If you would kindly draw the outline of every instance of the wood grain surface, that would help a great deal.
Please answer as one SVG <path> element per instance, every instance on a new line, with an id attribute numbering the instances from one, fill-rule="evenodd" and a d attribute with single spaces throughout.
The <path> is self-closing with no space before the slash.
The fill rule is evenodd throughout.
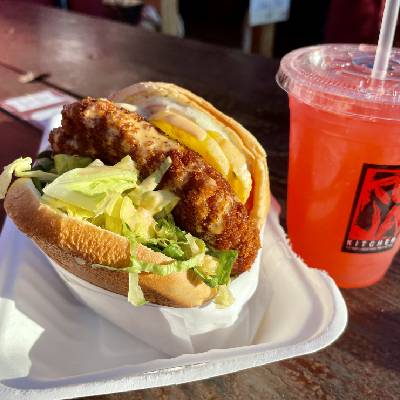
<path id="1" fill-rule="evenodd" d="M 286 96 L 276 85 L 274 76 L 278 66 L 277 61 L 242 54 L 234 50 L 153 34 L 125 25 L 61 11 L 14 2 L 0 1 L 0 98 L 33 92 L 49 86 L 55 86 L 78 96 L 106 96 L 113 90 L 141 80 L 161 80 L 174 82 L 187 87 L 205 97 L 222 110 L 236 118 L 255 134 L 267 150 L 270 170 L 272 191 L 284 208 L 286 188 L 288 147 L 288 110 Z M 349 325 L 343 336 L 329 348 L 314 354 L 198 382 L 133 392 L 92 397 L 101 400 L 164 399 L 400 399 L 400 257 L 398 254 L 386 277 L 379 283 L 369 288 L 343 291 L 349 310 Z M 34 128 L 0 111 L 0 167 L 20 155 L 34 155 L 41 134 Z M 50 74 L 42 82 L 31 84 L 18 83 L 18 73 L 27 71 Z"/>
<path id="2" fill-rule="evenodd" d="M 18 120 L 9 114 L 4 112 L 0 112 L 0 171 L 6 165 L 22 155 L 34 157 L 35 156 L 40 142 L 41 134 L 39 130 L 23 121 Z M 0 65 L 0 100 L 5 98 L 12 97 L 37 91 L 46 86 L 38 84 L 23 85 L 18 82 L 18 75 L 15 71 L 5 68 Z M 5 216 L 3 205 L 3 200 L 0 200 L 0 230 Z"/>

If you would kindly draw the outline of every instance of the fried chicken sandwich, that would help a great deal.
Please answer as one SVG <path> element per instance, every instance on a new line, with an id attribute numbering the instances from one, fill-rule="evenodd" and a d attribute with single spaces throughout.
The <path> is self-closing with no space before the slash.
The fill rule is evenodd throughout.
<path id="1" fill-rule="evenodd" d="M 210 103 L 188 91 L 172 84 L 148 82 L 137 84 L 115 93 L 110 100 L 87 98 L 65 106 L 62 112 L 62 125 L 51 132 L 49 140 L 52 149 L 39 155 L 32 167 L 30 158 L 21 158 L 6 166 L 0 178 L 0 198 L 5 197 L 5 209 L 18 228 L 34 240 L 49 257 L 72 274 L 106 290 L 124 295 L 136 306 L 146 302 L 175 307 L 196 307 L 213 299 L 218 305 L 227 306 L 233 301 L 228 288 L 231 279 L 250 269 L 260 247 L 260 230 L 265 220 L 269 205 L 268 175 L 265 152 L 255 138 L 238 123 L 213 107 Z M 13 175 L 17 178 L 9 187 Z"/>

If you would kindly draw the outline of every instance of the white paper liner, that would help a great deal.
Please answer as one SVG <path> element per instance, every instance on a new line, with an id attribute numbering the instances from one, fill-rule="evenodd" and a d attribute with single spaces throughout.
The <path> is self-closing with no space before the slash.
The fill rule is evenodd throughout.
<path id="1" fill-rule="evenodd" d="M 150 304 L 139 307 L 132 306 L 124 296 L 110 292 L 87 282 L 70 273 L 49 258 L 50 262 L 56 271 L 77 298 L 100 315 L 141 340 L 160 351 L 172 356 L 188 353 L 202 352 L 213 348 L 236 347 L 251 343 L 258 328 L 260 316 L 256 317 L 243 308 L 256 290 L 258 283 L 261 255 L 260 250 L 251 269 L 233 280 L 230 286 L 231 292 L 235 300 L 232 306 L 219 310 L 212 301 L 202 307 L 188 308 L 180 308 L 166 307 Z M 238 328 L 242 333 L 237 335 Z"/>

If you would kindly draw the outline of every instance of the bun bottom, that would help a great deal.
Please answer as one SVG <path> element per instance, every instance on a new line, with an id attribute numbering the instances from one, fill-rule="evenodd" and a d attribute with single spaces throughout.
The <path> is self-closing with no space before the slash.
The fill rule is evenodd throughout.
<path id="1" fill-rule="evenodd" d="M 40 195 L 30 179 L 20 178 L 15 181 L 9 189 L 4 202 L 6 212 L 20 230 L 28 236 L 53 260 L 67 271 L 86 281 L 111 292 L 127 296 L 129 285 L 128 273 L 121 271 L 112 271 L 101 268 L 93 268 L 91 264 L 99 264 L 119 268 L 125 267 L 129 264 L 130 254 L 130 245 L 127 239 L 82 220 L 65 215 L 40 202 Z M 189 270 L 164 276 L 148 273 L 139 273 L 139 283 L 142 289 L 146 300 L 152 303 L 165 306 L 180 307 L 193 307 L 200 306 L 213 298 L 216 294 L 216 289 L 210 288 Z M 166 256 L 139 245 L 136 256 L 143 261 L 161 263 L 170 259 Z"/>

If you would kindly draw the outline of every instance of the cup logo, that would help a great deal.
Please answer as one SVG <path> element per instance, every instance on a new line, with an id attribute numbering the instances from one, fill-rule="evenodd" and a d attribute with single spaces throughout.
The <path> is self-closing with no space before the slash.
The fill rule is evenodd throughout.
<path id="1" fill-rule="evenodd" d="M 370 253 L 381 252 L 392 248 L 399 234 L 400 228 L 400 166 L 385 166 L 369 164 L 364 164 L 362 170 L 350 217 L 348 226 L 342 248 L 342 252 L 361 253 Z"/>

